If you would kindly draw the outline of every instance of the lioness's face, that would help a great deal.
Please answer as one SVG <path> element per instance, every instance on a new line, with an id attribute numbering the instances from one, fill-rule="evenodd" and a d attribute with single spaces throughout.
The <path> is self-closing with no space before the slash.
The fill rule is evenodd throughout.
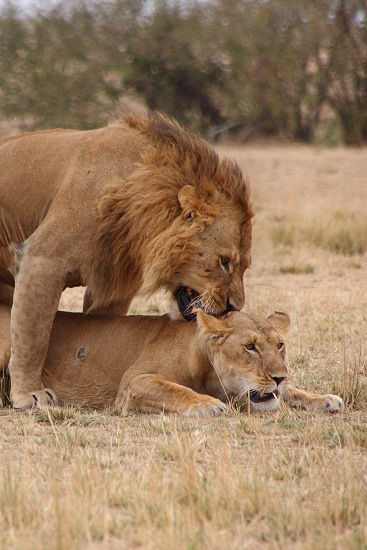
<path id="1" fill-rule="evenodd" d="M 212 315 L 217 315 L 235 310 L 240 310 L 244 306 L 245 298 L 243 279 L 244 271 L 250 266 L 251 228 L 251 221 L 244 225 L 239 222 L 238 217 L 234 216 L 229 212 L 224 212 L 209 225 L 199 230 L 194 238 L 196 251 L 188 263 L 182 264 L 173 275 L 171 283 L 171 291 L 178 307 L 179 313 L 171 315 L 176 319 L 182 317 L 188 320 L 195 319 L 193 309 L 198 308 Z"/>
<path id="2" fill-rule="evenodd" d="M 206 341 L 213 355 L 213 364 L 228 395 L 237 398 L 240 404 L 248 403 L 248 398 L 252 407 L 257 410 L 264 411 L 272 410 L 278 407 L 277 394 L 281 392 L 288 375 L 285 363 L 285 344 L 281 334 L 289 330 L 290 322 L 289 317 L 284 313 L 277 312 L 267 319 L 239 312 L 232 312 L 222 319 L 211 318 L 199 312 L 198 321 L 202 336 Z"/>

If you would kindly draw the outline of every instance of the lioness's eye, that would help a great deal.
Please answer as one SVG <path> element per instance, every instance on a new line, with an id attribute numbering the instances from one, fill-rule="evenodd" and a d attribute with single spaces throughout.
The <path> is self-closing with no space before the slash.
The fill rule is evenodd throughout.
<path id="1" fill-rule="evenodd" d="M 279 342 L 277 345 L 278 350 L 281 351 L 282 351 L 284 347 L 284 343 L 283 342 Z"/>
<path id="2" fill-rule="evenodd" d="M 256 349 L 254 343 L 250 343 L 252 342 L 245 344 L 244 348 L 245 347 L 248 350 L 254 350 Z"/>

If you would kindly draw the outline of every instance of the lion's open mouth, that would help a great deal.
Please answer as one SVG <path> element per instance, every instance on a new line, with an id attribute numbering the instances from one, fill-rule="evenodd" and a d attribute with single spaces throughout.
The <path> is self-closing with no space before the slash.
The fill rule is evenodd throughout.
<path id="1" fill-rule="evenodd" d="M 179 309 L 181 314 L 187 321 L 191 321 L 196 318 L 196 314 L 192 313 L 193 308 L 202 308 L 202 304 L 199 297 L 199 293 L 189 287 L 179 287 L 175 295 Z"/>
<path id="2" fill-rule="evenodd" d="M 250 390 L 250 400 L 254 403 L 259 403 L 267 401 L 274 399 L 278 394 L 277 390 L 271 393 L 266 393 L 261 395 L 259 391 L 254 390 Z"/>
<path id="3" fill-rule="evenodd" d="M 196 314 L 191 311 L 194 309 L 200 308 L 205 309 L 201 300 L 201 296 L 198 292 L 191 288 L 187 286 L 183 286 L 178 288 L 175 295 L 179 310 L 181 314 L 187 321 L 191 321 L 196 318 Z M 205 310 L 209 315 L 219 316 L 227 313 L 231 311 L 235 311 L 236 309 L 230 302 L 228 298 L 227 300 L 226 309 L 219 313 L 213 313 L 215 312 Z"/>

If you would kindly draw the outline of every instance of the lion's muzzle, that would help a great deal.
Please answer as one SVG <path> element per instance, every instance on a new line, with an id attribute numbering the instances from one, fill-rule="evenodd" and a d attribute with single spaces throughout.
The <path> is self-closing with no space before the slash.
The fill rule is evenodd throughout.
<path id="1" fill-rule="evenodd" d="M 205 310 L 206 313 L 217 316 L 225 314 L 231 311 L 236 311 L 236 307 L 231 303 L 228 297 L 226 304 L 226 309 L 220 312 L 216 312 L 208 310 L 201 301 L 201 297 L 198 292 L 189 287 L 182 286 L 177 289 L 175 296 L 179 310 L 184 319 L 188 321 L 192 321 L 196 318 L 196 314 L 192 311 L 198 308 Z"/>

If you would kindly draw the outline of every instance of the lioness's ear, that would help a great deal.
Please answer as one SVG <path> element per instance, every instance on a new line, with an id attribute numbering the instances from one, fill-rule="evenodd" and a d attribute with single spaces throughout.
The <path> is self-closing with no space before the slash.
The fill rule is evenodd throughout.
<path id="1" fill-rule="evenodd" d="M 206 314 L 200 309 L 195 310 L 197 317 L 197 321 L 201 334 L 210 344 L 214 345 L 218 345 L 222 344 L 225 340 L 232 332 L 234 328 L 228 328 L 221 320 L 214 317 Z"/>
<path id="2" fill-rule="evenodd" d="M 182 212 L 186 219 L 192 219 L 199 213 L 200 209 L 200 201 L 194 187 L 190 185 L 187 185 L 180 189 L 178 195 L 178 199 Z"/>
<path id="3" fill-rule="evenodd" d="M 276 331 L 283 335 L 287 333 L 290 329 L 290 327 L 291 323 L 290 318 L 287 313 L 279 311 L 276 311 L 268 317 L 267 320 L 273 327 Z"/>

